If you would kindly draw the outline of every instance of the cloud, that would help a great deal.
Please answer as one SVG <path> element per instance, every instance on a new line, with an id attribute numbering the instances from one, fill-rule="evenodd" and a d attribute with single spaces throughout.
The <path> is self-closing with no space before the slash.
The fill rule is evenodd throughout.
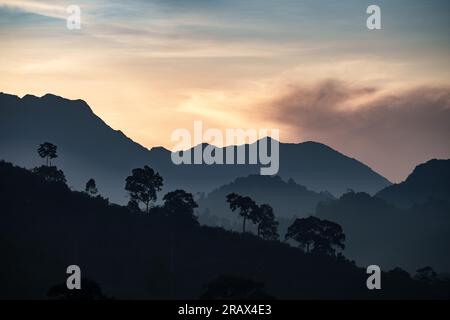
<path id="1" fill-rule="evenodd" d="M 397 92 L 388 92 L 382 88 L 366 86 L 362 87 L 338 80 L 327 80 L 311 86 L 290 86 L 284 93 L 265 106 L 264 116 L 273 119 L 286 129 L 289 137 L 293 140 L 310 140 L 321 141 L 347 154 L 351 154 L 394 181 L 402 180 L 417 164 L 433 158 L 450 158 L 450 86 L 420 86 Z"/>
<path id="2" fill-rule="evenodd" d="M 46 3 L 35 1 L 10 0 L 9 0 L 0 0 L 0 7 L 5 7 L 11 9 L 18 10 L 43 16 L 48 17 L 61 19 L 65 19 L 67 15 L 66 12 L 66 6 L 59 5 L 51 3 Z"/>

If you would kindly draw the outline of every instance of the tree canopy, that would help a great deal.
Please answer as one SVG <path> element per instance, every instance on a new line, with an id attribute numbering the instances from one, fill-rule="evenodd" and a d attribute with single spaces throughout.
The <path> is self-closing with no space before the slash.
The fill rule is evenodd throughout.
<path id="1" fill-rule="evenodd" d="M 270 205 L 266 204 L 261 204 L 256 210 L 256 219 L 258 223 L 257 230 L 259 236 L 266 240 L 278 240 L 279 236 L 278 231 L 278 223 L 275 219 L 275 217 L 273 209 Z"/>
<path id="2" fill-rule="evenodd" d="M 231 210 L 233 211 L 239 210 L 239 214 L 243 219 L 243 232 L 246 233 L 246 220 L 250 220 L 255 223 L 257 222 L 257 217 L 256 213 L 257 207 L 256 203 L 249 197 L 239 195 L 235 193 L 230 193 L 226 198 Z"/>
<path id="3" fill-rule="evenodd" d="M 139 203 L 143 203 L 145 207 L 145 212 L 149 213 L 150 203 L 156 201 L 157 197 L 157 192 L 161 190 L 163 185 L 163 178 L 156 172 L 148 166 L 144 166 L 144 168 L 137 168 L 132 170 L 132 175 L 126 178 L 126 184 L 125 188 L 128 192 L 131 200 L 133 200 Z"/>
<path id="4" fill-rule="evenodd" d="M 66 179 L 63 171 L 58 169 L 56 166 L 41 166 L 33 169 L 33 172 L 44 179 L 49 182 L 66 183 Z"/>
<path id="5" fill-rule="evenodd" d="M 51 166 L 51 159 L 57 158 L 57 146 L 51 143 L 47 142 L 41 144 L 38 149 L 38 153 L 41 158 L 45 158 L 46 160 L 46 166 Z"/>
<path id="6" fill-rule="evenodd" d="M 181 220 L 193 223 L 198 225 L 197 218 L 194 214 L 194 209 L 198 207 L 197 203 L 194 200 L 192 194 L 187 192 L 183 190 L 176 190 L 166 194 L 163 198 L 164 202 L 164 208 L 166 212 L 170 217 L 174 217 L 179 221 Z"/>
<path id="7" fill-rule="evenodd" d="M 339 224 L 326 220 L 322 220 L 311 215 L 310 217 L 297 219 L 294 222 L 288 229 L 288 231 L 285 237 L 286 240 L 292 239 L 296 241 L 303 250 L 308 253 L 313 252 L 318 252 L 333 255 L 336 253 L 336 248 L 345 249 L 344 240 L 345 242 L 345 235 L 343 232 L 342 228 Z"/>
<path id="8" fill-rule="evenodd" d="M 94 196 L 98 194 L 98 190 L 96 185 L 96 181 L 92 178 L 91 179 L 90 178 L 86 184 L 85 188 L 85 192 L 91 196 Z"/>

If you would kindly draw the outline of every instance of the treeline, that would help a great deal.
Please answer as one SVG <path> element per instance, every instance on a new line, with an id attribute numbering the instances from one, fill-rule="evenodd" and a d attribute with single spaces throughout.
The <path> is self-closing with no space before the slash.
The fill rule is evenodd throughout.
<path id="1" fill-rule="evenodd" d="M 130 199 L 127 206 L 131 212 L 148 214 L 157 213 L 165 215 L 183 225 L 198 225 L 198 218 L 193 212 L 198 206 L 191 193 L 179 189 L 168 193 L 163 196 L 163 206 L 155 205 L 158 194 L 163 188 L 164 180 L 160 174 L 148 166 L 133 169 L 131 175 L 125 179 L 125 187 Z M 283 240 L 292 240 L 297 242 L 298 246 L 307 253 L 316 252 L 333 255 L 336 253 L 336 249 L 344 249 L 345 235 L 341 226 L 333 222 L 312 217 L 296 219 L 289 228 Z M 242 220 L 242 232 L 246 233 L 246 225 L 248 221 L 256 225 L 257 236 L 265 240 L 279 241 L 278 226 L 273 208 L 270 204 L 264 204 L 258 205 L 252 198 L 234 193 L 230 193 L 225 197 L 232 212 L 237 211 Z M 51 165 L 51 160 L 57 158 L 57 146 L 47 141 L 39 146 L 38 153 L 46 162 L 46 164 L 33 170 L 48 181 L 66 182 L 63 172 L 56 167 Z M 85 192 L 91 196 L 98 196 L 98 191 L 95 180 L 92 178 L 86 183 Z"/>

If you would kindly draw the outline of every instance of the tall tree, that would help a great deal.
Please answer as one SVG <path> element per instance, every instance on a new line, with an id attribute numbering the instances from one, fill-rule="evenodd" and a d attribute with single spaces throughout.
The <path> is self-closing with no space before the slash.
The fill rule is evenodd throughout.
<path id="1" fill-rule="evenodd" d="M 157 197 L 157 192 L 161 190 L 163 185 L 163 178 L 156 172 L 151 168 L 145 165 L 144 168 L 137 168 L 132 170 L 132 175 L 126 178 L 126 183 L 125 190 L 128 191 L 131 200 L 143 203 L 146 209 L 146 213 L 148 213 L 150 208 L 150 203 L 156 201 Z"/>
<path id="2" fill-rule="evenodd" d="M 194 214 L 194 209 L 198 207 L 198 204 L 194 200 L 192 194 L 187 192 L 183 190 L 176 190 L 166 194 L 163 198 L 164 202 L 164 208 L 167 213 L 170 217 L 175 217 L 177 221 L 185 222 L 185 221 L 197 224 L 197 218 Z"/>
<path id="3" fill-rule="evenodd" d="M 38 149 L 38 153 L 41 158 L 45 158 L 46 160 L 46 166 L 51 166 L 51 159 L 57 158 L 57 146 L 51 143 L 47 142 L 41 144 Z"/>
<path id="4" fill-rule="evenodd" d="M 255 202 L 249 197 L 239 195 L 235 193 L 230 193 L 232 194 L 227 195 L 226 199 L 229 204 L 230 208 L 233 212 L 239 209 L 239 214 L 243 219 L 243 232 L 246 233 L 246 221 L 250 219 L 253 223 L 257 221 L 257 206 Z"/>
<path id="5" fill-rule="evenodd" d="M 261 204 L 257 209 L 257 218 L 258 224 L 257 228 L 258 232 L 258 236 L 259 236 L 266 240 L 276 240 L 279 238 L 278 231 L 278 223 L 275 219 L 275 215 L 274 214 L 273 209 L 270 205 L 266 204 Z"/>
<path id="6" fill-rule="evenodd" d="M 98 194 L 98 190 L 96 186 L 96 182 L 92 177 L 91 180 L 90 178 L 86 184 L 85 188 L 85 192 L 91 196 L 94 196 Z"/>
<path id="7" fill-rule="evenodd" d="M 296 219 L 292 225 L 288 229 L 288 231 L 285 237 L 286 240 L 292 239 L 299 243 L 299 245 L 306 253 L 315 252 L 319 252 L 327 254 L 334 255 L 336 251 L 335 248 L 344 249 L 345 234 L 344 234 L 341 226 L 336 223 L 329 221 L 320 219 L 316 217 L 311 216 L 306 218 Z"/>

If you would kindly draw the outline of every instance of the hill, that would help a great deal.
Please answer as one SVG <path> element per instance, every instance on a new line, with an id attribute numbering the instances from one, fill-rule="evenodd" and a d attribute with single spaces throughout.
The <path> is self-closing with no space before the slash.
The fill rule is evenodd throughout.
<path id="1" fill-rule="evenodd" d="M 315 211 L 317 216 L 339 223 L 345 231 L 347 244 L 346 253 L 348 257 L 364 264 L 377 264 L 386 268 L 401 266 L 411 272 L 430 264 L 437 270 L 444 272 L 450 271 L 450 258 L 447 253 L 450 249 L 450 203 L 434 199 L 430 199 L 424 203 L 407 209 L 400 209 L 380 198 L 371 196 L 365 193 L 349 192 L 338 199 L 320 203 Z"/>
<path id="2" fill-rule="evenodd" d="M 450 159 L 444 160 L 438 160 L 434 159 L 417 166 L 404 182 L 387 187 L 376 194 L 376 196 L 385 200 L 390 203 L 402 208 L 407 208 L 425 203 L 431 199 L 442 200 L 450 203 Z"/>

